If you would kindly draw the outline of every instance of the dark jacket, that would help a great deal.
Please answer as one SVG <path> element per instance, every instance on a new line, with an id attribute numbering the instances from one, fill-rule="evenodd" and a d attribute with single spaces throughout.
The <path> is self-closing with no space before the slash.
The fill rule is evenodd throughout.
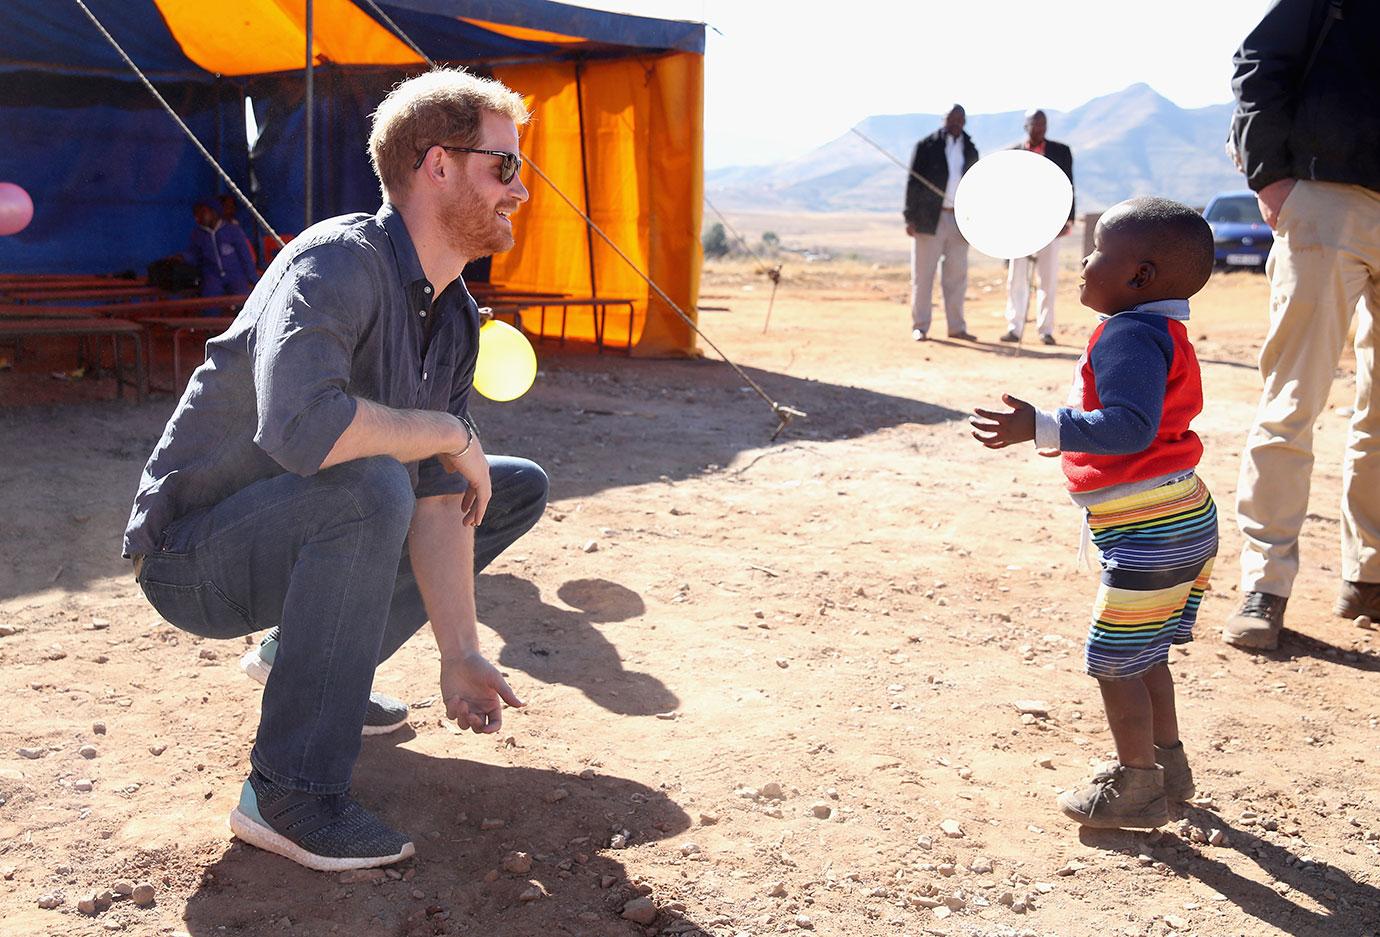
<path id="1" fill-rule="evenodd" d="M 914 177 L 916 173 L 933 183 L 941 192 L 945 190 L 948 182 L 948 166 L 945 154 L 945 132 L 943 128 L 920 140 L 916 145 L 906 191 L 904 218 L 918 233 L 933 234 L 937 228 L 943 199 Z M 962 135 L 965 174 L 979 158 L 977 149 L 965 131 Z"/>
<path id="2" fill-rule="evenodd" d="M 1238 103 L 1232 119 L 1229 145 L 1235 146 L 1250 189 L 1257 191 L 1280 179 L 1293 178 L 1356 184 L 1380 192 L 1380 57 L 1380 4 L 1369 0 L 1348 0 L 1342 6 L 1343 18 L 1332 23 L 1310 69 L 1304 74 L 1331 5 L 1330 0 L 1277 0 L 1235 53 L 1233 87 Z"/>
<path id="3" fill-rule="evenodd" d="M 1065 144 L 1046 138 L 1043 155 L 1057 165 L 1064 173 L 1073 186 L 1073 160 L 1070 148 Z M 1069 221 L 1073 221 L 1075 214 L 1076 194 L 1075 190 L 1075 197 L 1070 206 Z M 1012 145 L 1011 149 L 1018 150 L 1025 148 L 1025 142 Z"/>

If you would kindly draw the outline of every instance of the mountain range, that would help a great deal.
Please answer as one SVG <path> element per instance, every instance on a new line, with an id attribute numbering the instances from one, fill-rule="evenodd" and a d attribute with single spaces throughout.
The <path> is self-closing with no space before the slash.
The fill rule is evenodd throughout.
<path id="1" fill-rule="evenodd" d="M 1143 83 L 1092 100 L 1068 112 L 1046 109 L 1050 138 L 1067 143 L 1073 149 L 1078 212 L 1097 211 L 1134 195 L 1156 194 L 1201 207 L 1216 191 L 1245 189 L 1244 180 L 1227 157 L 1224 146 L 1233 105 L 1228 103 L 1184 110 Z M 772 165 L 722 168 L 705 173 L 706 194 L 721 208 L 745 211 L 902 211 L 907 172 L 851 131 L 803 156 Z M 867 117 L 856 128 L 908 167 L 916 141 L 941 127 L 941 115 L 911 114 Z M 1023 140 L 1023 111 L 968 115 L 966 129 L 983 155 Z"/>

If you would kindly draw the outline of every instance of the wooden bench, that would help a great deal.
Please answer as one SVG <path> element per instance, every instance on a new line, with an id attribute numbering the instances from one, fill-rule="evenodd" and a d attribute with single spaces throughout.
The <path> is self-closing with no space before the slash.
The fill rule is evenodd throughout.
<path id="1" fill-rule="evenodd" d="M 21 287 L 0 286 L 0 293 L 9 301 L 21 303 L 40 303 L 78 300 L 115 302 L 128 300 L 149 299 L 165 295 L 156 287 L 131 282 L 126 285 L 104 285 L 96 286 L 84 285 L 34 288 L 29 286 Z"/>
<path id="2" fill-rule="evenodd" d="M 211 297 L 182 297 L 85 305 L 34 305 L 10 303 L 0 303 L 0 316 L 53 317 L 76 315 L 85 316 L 114 316 L 125 319 L 133 319 L 211 311 L 222 309 L 228 310 L 240 308 L 249 297 L 237 294 Z"/>
<path id="3" fill-rule="evenodd" d="M 125 320 L 89 316 L 82 318 L 0 318 L 0 338 L 24 339 L 29 337 L 64 336 L 83 338 L 111 338 L 113 350 L 113 365 L 118 397 L 122 398 L 125 384 L 123 364 L 120 352 L 120 339 L 128 339 L 133 352 L 136 396 L 139 403 L 143 403 L 148 394 L 148 382 L 143 343 L 144 330 L 139 324 Z"/>
<path id="4" fill-rule="evenodd" d="M 180 393 L 184 384 L 182 376 L 182 340 L 188 335 L 198 332 L 210 332 L 218 335 L 234 322 L 235 316 L 221 316 L 215 317 L 198 316 L 194 317 L 165 317 L 143 319 L 143 324 L 151 329 L 164 329 L 171 333 L 173 346 L 174 393 Z"/>

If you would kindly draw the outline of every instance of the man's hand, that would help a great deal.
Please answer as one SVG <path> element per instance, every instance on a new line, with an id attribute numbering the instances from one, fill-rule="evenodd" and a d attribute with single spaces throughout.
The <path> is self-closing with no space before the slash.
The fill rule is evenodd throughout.
<path id="1" fill-rule="evenodd" d="M 1272 230 L 1276 228 L 1279 211 L 1298 180 L 1291 178 L 1278 180 L 1266 186 L 1257 193 L 1257 198 L 1263 219 Z"/>
<path id="2" fill-rule="evenodd" d="M 440 684 L 447 717 L 455 720 L 462 729 L 467 727 L 476 733 L 488 734 L 498 732 L 501 728 L 503 703 L 516 707 L 526 706 L 524 702 L 518 698 L 495 667 L 476 651 L 454 658 L 442 658 Z"/>
<path id="3" fill-rule="evenodd" d="M 974 417 L 969 421 L 974 430 L 972 436 L 989 449 L 999 449 L 1018 443 L 1032 441 L 1035 436 L 1035 411 L 1031 405 L 1010 395 L 1004 394 L 1001 400 L 1013 409 L 1009 412 L 999 412 L 976 408 Z"/>
<path id="4" fill-rule="evenodd" d="M 453 451 L 438 453 L 438 458 L 447 471 L 460 473 L 468 481 L 468 487 L 462 497 L 462 508 L 464 512 L 464 525 L 476 528 L 482 521 L 492 492 L 489 465 L 477 436 L 470 441 L 467 452 L 463 444 Z"/>

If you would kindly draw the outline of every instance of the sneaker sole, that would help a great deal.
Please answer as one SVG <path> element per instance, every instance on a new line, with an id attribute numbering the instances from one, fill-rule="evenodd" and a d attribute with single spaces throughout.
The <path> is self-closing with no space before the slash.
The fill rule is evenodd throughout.
<path id="1" fill-rule="evenodd" d="M 1230 632 L 1224 631 L 1221 638 L 1225 643 L 1235 647 L 1258 650 L 1274 650 L 1278 649 L 1279 637 L 1278 633 L 1262 635 L 1258 637 L 1250 635 L 1237 635 Z"/>
<path id="2" fill-rule="evenodd" d="M 253 820 L 237 807 L 232 810 L 228 821 L 230 829 L 235 837 L 258 848 L 287 858 L 309 869 L 325 872 L 335 872 L 378 867 L 396 863 L 415 855 L 414 843 L 407 842 L 397 854 L 386 856 L 338 858 L 317 855 L 301 847 L 269 828 Z"/>
<path id="3" fill-rule="evenodd" d="M 372 736 L 388 734 L 400 729 L 408 724 L 408 718 L 406 717 L 395 723 L 386 725 L 366 725 L 362 727 L 361 736 Z"/>
<path id="4" fill-rule="evenodd" d="M 246 675 L 260 684 L 265 686 L 272 666 L 267 665 L 259 655 L 257 646 L 242 654 L 239 660 L 239 666 Z"/>
<path id="5" fill-rule="evenodd" d="M 1157 814 L 1153 817 L 1129 818 L 1116 821 L 1109 819 L 1105 821 L 1096 816 L 1087 817 L 1075 810 L 1065 807 L 1061 802 L 1060 809 L 1062 814 L 1084 826 L 1097 829 L 1156 829 L 1169 823 L 1168 811 L 1161 817 Z"/>

